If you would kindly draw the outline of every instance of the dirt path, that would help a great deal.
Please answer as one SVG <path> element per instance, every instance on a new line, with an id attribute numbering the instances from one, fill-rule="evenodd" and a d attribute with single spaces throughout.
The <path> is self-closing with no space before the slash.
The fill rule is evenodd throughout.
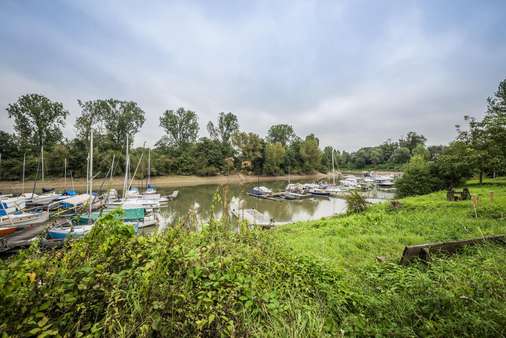
<path id="1" fill-rule="evenodd" d="M 288 176 L 248 176 L 240 174 L 225 176 L 199 177 L 200 176 L 181 176 L 177 175 L 153 177 L 151 183 L 158 187 L 177 187 L 216 184 L 237 184 L 261 181 L 261 182 L 268 181 L 288 180 Z M 22 191 L 22 183 L 18 181 L 0 181 L 0 192 L 5 193 L 18 193 Z M 60 189 L 64 189 L 64 178 L 57 179 L 46 179 L 44 183 L 37 181 L 36 190 L 40 191 L 41 187 Z M 319 173 L 314 175 L 291 175 L 290 180 L 313 179 L 323 179 L 328 177 L 324 174 Z M 84 190 L 86 185 L 85 178 L 74 179 L 74 187 L 78 190 Z M 118 188 L 122 188 L 124 178 L 119 176 L 112 179 L 111 187 Z M 94 189 L 99 189 L 103 183 L 104 188 L 109 185 L 109 180 L 95 179 L 93 183 Z M 24 192 L 32 192 L 34 181 L 25 181 Z M 142 182 L 136 179 L 132 185 L 137 185 Z M 70 179 L 67 179 L 67 187 L 70 188 Z"/>

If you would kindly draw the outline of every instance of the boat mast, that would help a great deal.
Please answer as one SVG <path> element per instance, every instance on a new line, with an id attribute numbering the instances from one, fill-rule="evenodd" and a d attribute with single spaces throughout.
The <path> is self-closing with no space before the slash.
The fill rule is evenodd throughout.
<path id="1" fill-rule="evenodd" d="M 110 182 L 112 182 L 114 168 L 115 154 L 113 154 L 113 156 L 111 166 L 110 178 Z"/>
<path id="2" fill-rule="evenodd" d="M 127 198 L 126 197 L 127 187 L 128 183 L 129 167 L 129 159 L 128 144 L 129 142 L 128 135 L 127 133 L 126 144 L 126 158 L 125 171 L 125 175 L 123 187 L 123 199 Z"/>
<path id="3" fill-rule="evenodd" d="M 41 147 L 41 179 L 43 185 L 44 183 L 44 157 L 43 144 Z"/>
<path id="4" fill-rule="evenodd" d="M 64 158 L 64 192 L 66 191 L 67 179 L 67 160 L 68 159 Z"/>
<path id="5" fill-rule="evenodd" d="M 87 160 L 86 175 L 86 194 L 89 194 L 89 151 L 87 155 L 87 159 L 86 162 Z"/>
<path id="6" fill-rule="evenodd" d="M 25 183 L 25 176 L 26 160 L 26 153 L 25 151 L 23 159 L 23 163 L 22 180 L 22 193 L 24 193 Z"/>
<path id="7" fill-rule="evenodd" d="M 150 159 L 150 147 L 148 150 L 148 166 L 147 181 L 147 185 L 146 183 L 147 188 L 148 188 L 151 182 L 150 181 L 150 174 L 151 170 Z"/>
<path id="8" fill-rule="evenodd" d="M 93 202 L 93 197 L 92 193 L 93 187 L 93 129 L 90 130 L 91 135 L 90 142 L 90 162 L 89 166 L 90 170 L 89 181 L 89 192 L 90 196 L 89 211 L 89 215 L 91 215 Z"/>
<path id="9" fill-rule="evenodd" d="M 332 169 L 333 181 L 333 185 L 335 185 L 335 177 L 334 162 L 334 150 L 332 146 Z"/>

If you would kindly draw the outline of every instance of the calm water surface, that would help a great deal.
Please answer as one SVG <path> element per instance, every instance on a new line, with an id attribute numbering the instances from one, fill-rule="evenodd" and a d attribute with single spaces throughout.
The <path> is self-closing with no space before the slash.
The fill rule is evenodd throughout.
<path id="1" fill-rule="evenodd" d="M 173 188 L 159 188 L 158 191 L 163 195 L 169 194 L 174 190 L 179 190 L 179 195 L 176 200 L 169 202 L 168 207 L 160 210 L 171 225 L 187 217 L 189 210 L 193 208 L 202 222 L 210 218 L 213 208 L 213 198 L 218 193 L 222 196 L 226 195 L 231 209 L 254 208 L 265 214 L 277 222 L 292 222 L 318 219 L 345 212 L 346 204 L 343 199 L 335 198 L 324 198 L 318 197 L 293 201 L 275 201 L 255 198 L 247 195 L 248 190 L 257 185 L 256 183 L 247 183 L 243 184 L 213 185 Z M 287 181 L 276 181 L 274 182 L 260 182 L 274 191 L 282 191 L 286 187 Z M 384 200 L 393 198 L 393 193 L 378 191 L 370 201 L 375 202 L 380 202 Z M 214 202 L 214 217 L 221 217 L 223 210 L 223 202 Z"/>

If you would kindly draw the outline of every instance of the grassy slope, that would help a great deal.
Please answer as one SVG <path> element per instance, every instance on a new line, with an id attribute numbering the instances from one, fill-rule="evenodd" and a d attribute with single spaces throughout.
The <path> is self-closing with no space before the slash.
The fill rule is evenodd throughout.
<path id="1" fill-rule="evenodd" d="M 340 336 L 506 336 L 506 247 L 499 245 L 473 247 L 451 258 L 437 257 L 428 265 L 416 264 L 401 268 L 398 263 L 404 244 L 473 237 L 483 234 L 506 233 L 506 220 L 500 217 L 506 210 L 506 181 L 495 181 L 501 183 L 482 187 L 471 185 L 471 192 L 483 195 L 478 218 L 474 219 L 469 202 L 447 203 L 443 193 L 401 200 L 401 209 L 390 212 L 385 205 L 376 205 L 363 214 L 289 225 L 272 232 L 259 231 L 236 233 L 222 230 L 218 223 L 202 232 L 191 232 L 177 228 L 155 236 L 134 236 L 131 228 L 118 223 L 111 214 L 101 219 L 90 234 L 81 240 L 69 242 L 66 250 L 41 253 L 35 245 L 19 255 L 0 261 L 0 332 L 6 335 L 21 336 L 40 335 L 149 337 L 156 336 L 274 336 L 285 337 Z M 489 191 L 495 191 L 496 202 L 492 206 L 485 200 Z M 387 262 L 375 262 L 378 255 L 387 256 Z"/>
<path id="2" fill-rule="evenodd" d="M 429 266 L 415 265 L 408 267 L 399 267 L 398 262 L 405 245 L 477 237 L 484 235 L 506 233 L 506 180 L 496 180 L 481 186 L 472 181 L 469 186 L 472 194 L 480 196 L 476 219 L 470 201 L 456 202 L 446 202 L 444 191 L 401 200 L 402 208 L 390 211 L 388 204 L 374 205 L 364 214 L 338 217 L 317 221 L 299 223 L 282 227 L 273 234 L 275 240 L 295 253 L 308 256 L 340 272 L 341 289 L 348 294 L 346 307 L 340 306 L 341 316 L 337 324 L 346 333 L 369 334 L 432 335 L 505 335 L 506 319 L 506 248 L 500 245 L 472 248 L 459 255 L 449 258 L 436 258 Z M 375 256 L 386 256 L 386 263 L 378 263 Z M 493 204 L 487 199 L 490 190 L 495 194 Z"/>

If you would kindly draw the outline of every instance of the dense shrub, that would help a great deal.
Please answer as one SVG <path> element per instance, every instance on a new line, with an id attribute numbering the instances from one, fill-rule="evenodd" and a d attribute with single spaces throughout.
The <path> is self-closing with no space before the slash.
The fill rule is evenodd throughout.
<path id="1" fill-rule="evenodd" d="M 359 192 L 355 191 L 351 191 L 348 195 L 345 196 L 345 199 L 347 207 L 347 212 L 350 213 L 358 213 L 362 212 L 366 210 L 368 206 L 368 202 L 366 200 Z"/>
<path id="2" fill-rule="evenodd" d="M 418 156 L 414 156 L 405 167 L 402 177 L 398 178 L 395 183 L 398 197 L 403 197 L 413 195 L 421 195 L 430 193 L 438 189 L 440 183 L 438 179 L 434 177 L 429 164 L 426 160 Z"/>

